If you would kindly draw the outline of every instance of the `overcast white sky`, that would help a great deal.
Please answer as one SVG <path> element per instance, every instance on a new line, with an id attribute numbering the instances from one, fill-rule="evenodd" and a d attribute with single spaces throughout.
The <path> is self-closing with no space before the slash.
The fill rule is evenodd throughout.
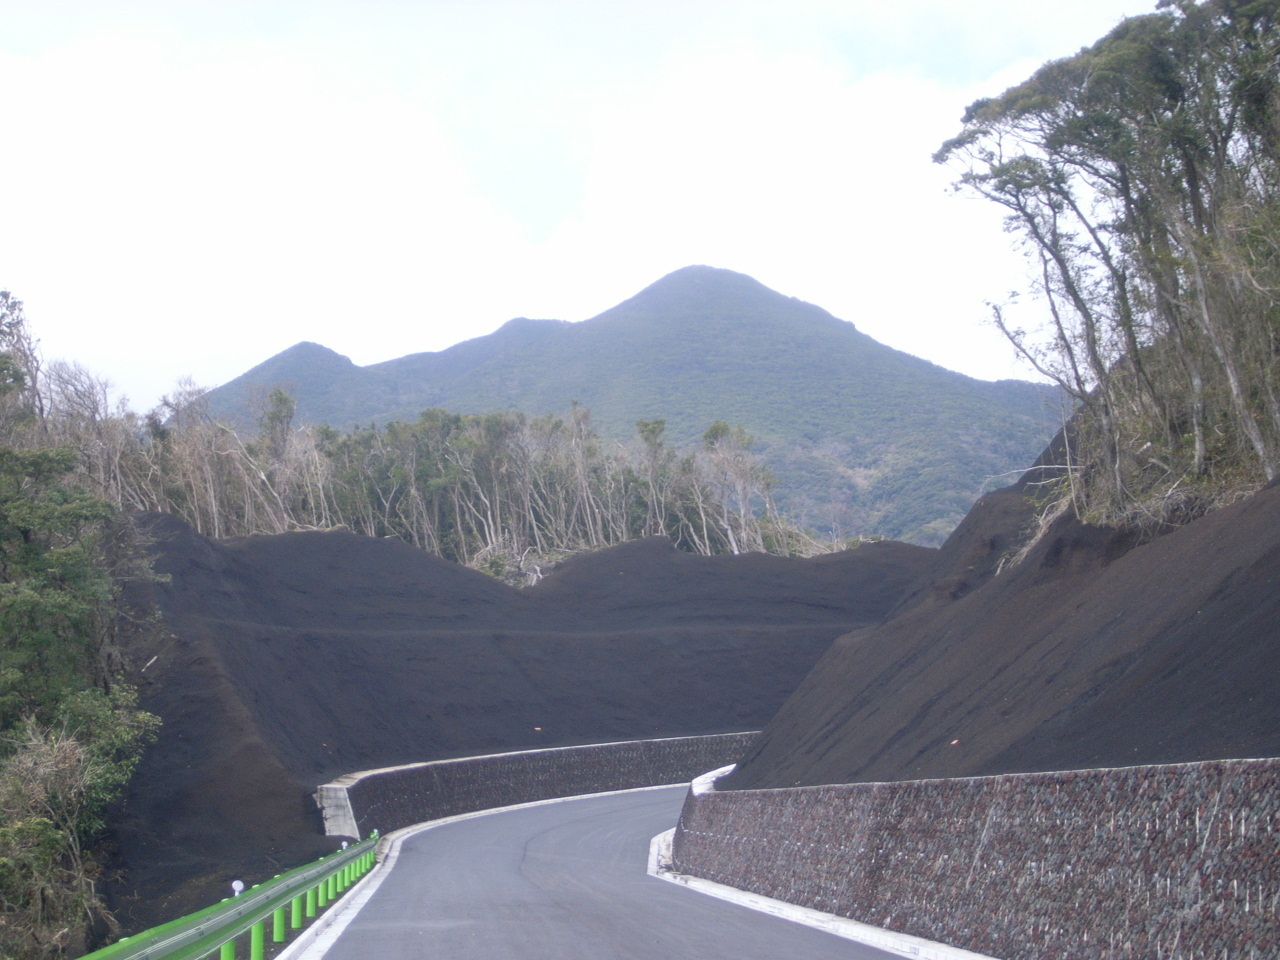
<path id="1" fill-rule="evenodd" d="M 319 341 L 364 365 L 485 335 L 513 316 L 582 320 L 613 306 L 673 269 L 699 262 L 747 273 L 780 292 L 817 304 L 883 342 L 983 379 L 1031 375 L 987 323 L 985 301 L 1027 286 L 995 210 L 946 193 L 952 175 L 929 160 L 970 102 L 1022 80 L 1045 60 L 1071 54 L 1126 16 L 1152 12 L 1155 0 L 873 0 L 778 0 L 762 3 L 703 0 L 254 0 L 247 2 L 0 0 L 0 75 L 4 144 L 0 152 L 0 286 L 21 298 L 46 357 L 79 360 L 145 411 L 183 375 L 214 387 L 300 340 Z"/>

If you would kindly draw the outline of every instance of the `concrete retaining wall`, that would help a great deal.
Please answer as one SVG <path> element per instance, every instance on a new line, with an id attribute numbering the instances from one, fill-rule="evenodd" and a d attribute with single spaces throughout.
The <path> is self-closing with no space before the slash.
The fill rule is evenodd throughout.
<path id="1" fill-rule="evenodd" d="M 861 784 L 717 793 L 709 782 L 698 782 L 687 801 L 672 845 L 675 871 L 1006 960 L 1043 960 L 1265 958 L 1280 954 L 1280 762 L 1272 759 L 879 784 Z"/>
<path id="2" fill-rule="evenodd" d="M 432 762 L 353 773 L 318 788 L 315 796 L 325 821 L 326 834 L 357 838 L 377 829 L 384 834 L 415 823 L 502 806 L 607 791 L 686 782 L 708 769 L 738 760 L 756 733 L 749 732 L 708 736 L 620 742 L 498 754 Z"/>

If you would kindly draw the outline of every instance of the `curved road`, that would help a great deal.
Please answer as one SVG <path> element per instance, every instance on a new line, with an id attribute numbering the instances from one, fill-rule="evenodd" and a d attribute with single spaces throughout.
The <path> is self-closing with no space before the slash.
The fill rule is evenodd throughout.
<path id="1" fill-rule="evenodd" d="M 646 875 L 649 840 L 676 823 L 687 786 L 583 798 L 496 813 L 428 829 L 404 840 L 391 874 L 324 955 L 326 960 L 447 958 L 453 960 L 789 960 L 881 960 L 892 955 L 818 930 L 759 913 Z"/>

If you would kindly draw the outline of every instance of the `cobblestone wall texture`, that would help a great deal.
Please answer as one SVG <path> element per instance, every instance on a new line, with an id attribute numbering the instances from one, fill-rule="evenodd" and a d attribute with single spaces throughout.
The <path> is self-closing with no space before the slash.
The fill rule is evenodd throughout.
<path id="1" fill-rule="evenodd" d="M 752 733 L 731 734 L 611 743 L 520 752 L 424 763 L 342 778 L 361 837 L 378 828 L 382 833 L 424 821 L 503 806 L 588 793 L 687 782 L 707 770 L 736 761 L 756 734 Z"/>
<path id="2" fill-rule="evenodd" d="M 772 790 L 690 793 L 675 835 L 674 870 L 1005 960 L 1040 960 L 1276 958 L 1280 952 L 1280 760 L 1270 759 L 896 783 L 856 784 Z"/>

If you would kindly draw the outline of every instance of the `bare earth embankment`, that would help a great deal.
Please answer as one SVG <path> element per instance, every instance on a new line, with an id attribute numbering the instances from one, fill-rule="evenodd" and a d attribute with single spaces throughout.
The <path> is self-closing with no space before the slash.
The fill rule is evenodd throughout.
<path id="1" fill-rule="evenodd" d="M 123 877 L 108 889 L 126 927 L 137 928 L 187 912 L 223 896 L 232 877 L 253 882 L 330 850 L 310 795 L 315 785 L 341 773 L 401 763 L 544 746 L 757 729 L 767 721 L 837 636 L 882 619 L 931 564 L 936 551 L 889 542 L 804 561 L 761 556 L 701 558 L 676 551 L 663 539 L 641 541 L 569 560 L 533 588 L 520 591 L 400 543 L 334 531 L 212 542 L 169 517 L 152 518 L 159 572 L 168 576 L 153 597 L 172 633 L 144 674 L 143 702 L 165 722 L 132 787 L 115 831 Z"/>
<path id="2" fill-rule="evenodd" d="M 1221 759 L 1280 757 L 1280 485 L 1144 543 L 1119 532 L 1087 526 L 1069 515 L 1058 520 L 1021 563 L 994 573 L 1032 512 L 1023 492 L 1034 472 L 1016 487 L 991 494 L 978 503 L 941 551 L 931 587 L 915 593 L 886 624 L 842 636 L 782 709 L 725 786 L 739 788 L 933 778 Z"/>
<path id="3" fill-rule="evenodd" d="M 238 874 L 254 880 L 328 850 L 310 795 L 313 786 L 340 773 L 406 762 L 543 746 L 766 728 L 727 788 L 925 778 L 1280 755 L 1280 485 L 1147 542 L 1063 517 L 1016 566 L 1008 562 L 1032 520 L 1031 472 L 1020 485 L 985 496 L 939 552 L 890 542 L 801 562 L 761 556 L 701 558 L 677 552 L 662 540 L 641 541 L 567 561 L 535 588 L 519 591 L 401 544 L 330 531 L 212 543 L 169 518 L 154 519 L 159 570 L 171 578 L 154 596 L 173 634 L 145 674 L 144 704 L 165 720 L 159 742 L 149 751 L 118 823 L 123 880 L 112 885 L 113 900 L 128 926 L 146 925 L 208 903 Z"/>

